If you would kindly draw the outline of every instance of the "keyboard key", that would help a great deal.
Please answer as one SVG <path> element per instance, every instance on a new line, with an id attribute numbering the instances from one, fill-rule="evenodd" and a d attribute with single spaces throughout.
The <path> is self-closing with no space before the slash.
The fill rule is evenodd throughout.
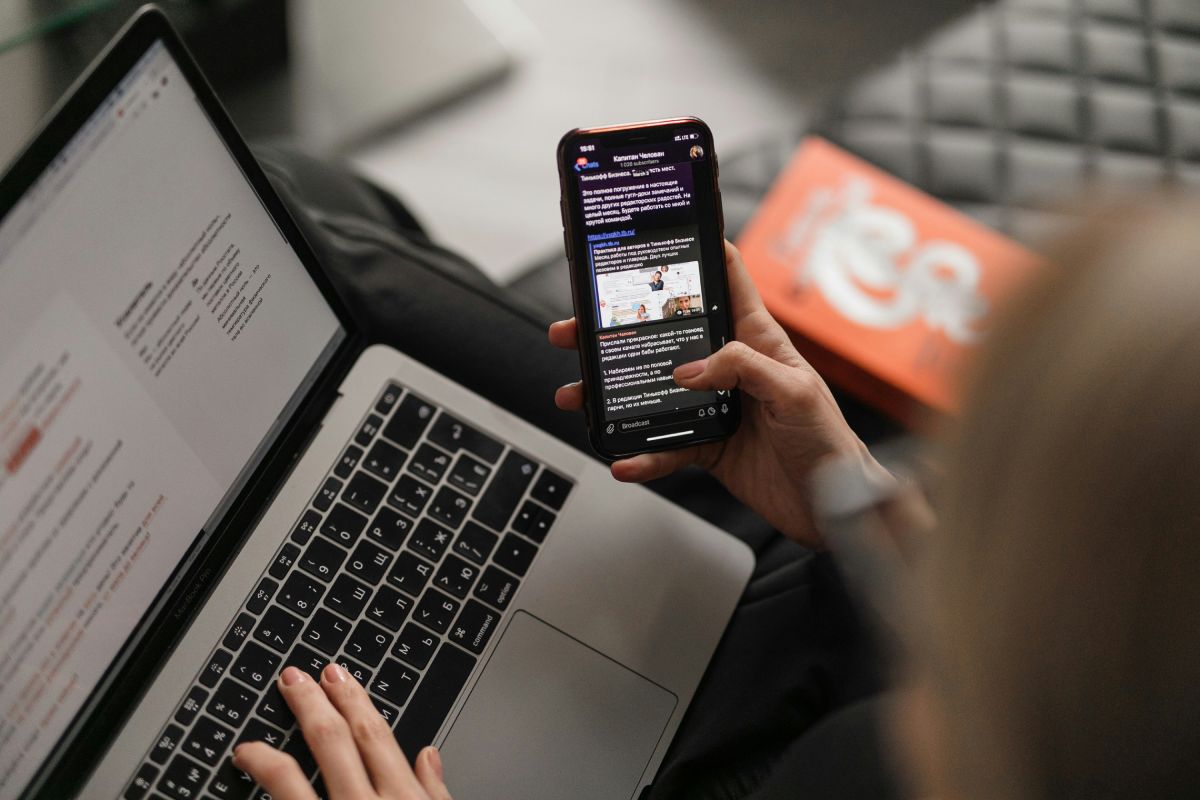
<path id="1" fill-rule="evenodd" d="M 537 551 L 536 546 L 511 533 L 506 535 L 497 550 L 493 559 L 496 564 L 520 576 L 524 576 Z"/>
<path id="2" fill-rule="evenodd" d="M 365 606 L 370 595 L 369 587 L 357 580 L 346 575 L 340 575 L 334 582 L 325 598 L 323 606 L 338 612 L 351 619 L 356 618 Z"/>
<path id="3" fill-rule="evenodd" d="M 246 741 L 261 741 L 276 749 L 280 749 L 284 744 L 286 737 L 282 732 L 258 718 L 252 718 L 237 738 L 238 743 Z"/>
<path id="4" fill-rule="evenodd" d="M 477 654 L 482 653 L 499 622 L 499 613 L 474 600 L 469 600 L 450 631 L 450 639 Z"/>
<path id="5" fill-rule="evenodd" d="M 208 785 L 207 792 L 214 800 L 245 800 L 253 790 L 254 782 L 248 775 L 235 767 L 227 757 L 214 774 Z"/>
<path id="6" fill-rule="evenodd" d="M 324 609 L 319 609 L 315 614 L 313 620 L 302 635 L 302 640 L 329 656 L 334 656 L 350 631 L 350 624 Z"/>
<path id="7" fill-rule="evenodd" d="M 343 649 L 351 657 L 373 667 L 377 665 L 391 644 L 393 637 L 380 627 L 364 620 L 359 622 L 347 640 Z"/>
<path id="8" fill-rule="evenodd" d="M 222 646 L 227 649 L 233 651 L 237 651 L 240 647 L 243 641 L 249 636 L 255 621 L 254 617 L 247 613 L 242 612 L 237 618 L 226 634 L 222 642 Z"/>
<path id="9" fill-rule="evenodd" d="M 389 726 L 394 726 L 399 716 L 398 708 L 384 702 L 374 695 L 369 695 L 370 699 Z"/>
<path id="10" fill-rule="evenodd" d="M 185 727 L 192 723 L 199 712 L 208 696 L 208 692 L 198 686 L 193 686 L 176 712 L 174 719 Z"/>
<path id="11" fill-rule="evenodd" d="M 396 643 L 391 652 L 394 656 L 419 669 L 424 669 L 433 655 L 438 641 L 436 637 L 414 624 L 408 623 L 397 637 Z"/>
<path id="12" fill-rule="evenodd" d="M 417 450 L 409 461 L 408 471 L 426 480 L 432 484 L 438 483 L 450 465 L 451 457 L 442 451 L 424 442 Z"/>
<path id="13" fill-rule="evenodd" d="M 428 435 L 430 441 L 453 454 L 463 450 L 470 452 L 489 463 L 495 463 L 503 451 L 503 445 L 452 416 L 443 412 L 435 422 Z"/>
<path id="14" fill-rule="evenodd" d="M 337 543 L 347 547 L 352 546 L 367 525 L 367 517 L 346 505 L 338 503 L 331 511 L 320 528 L 322 534 Z"/>
<path id="15" fill-rule="evenodd" d="M 373 673 L 365 667 L 352 660 L 343 656 L 336 660 L 340 666 L 347 671 L 348 674 L 361 685 L 365 687 L 369 685 Z"/>
<path id="16" fill-rule="evenodd" d="M 297 645 L 285 661 L 283 667 L 294 666 L 315 680 L 319 682 L 321 672 L 329 662 L 329 657 L 303 645 Z"/>
<path id="17" fill-rule="evenodd" d="M 201 717 L 189 735 L 183 746 L 183 751 L 194 758 L 210 766 L 217 766 L 225 752 L 233 740 L 233 731 L 225 726 L 206 717 Z"/>
<path id="18" fill-rule="evenodd" d="M 199 682 L 204 686 L 211 689 L 216 684 L 232 661 L 232 654 L 224 650 L 218 649 L 210 658 L 209 662 L 201 672 L 199 678 Z"/>
<path id="19" fill-rule="evenodd" d="M 395 479 L 400 473 L 406 458 L 405 452 L 382 439 L 373 444 L 363 463 L 364 469 L 388 483 Z"/>
<path id="20" fill-rule="evenodd" d="M 488 488 L 483 494 L 474 511 L 473 517 L 488 526 L 498 531 L 504 531 L 517 506 L 537 469 L 536 463 L 514 451 L 510 451 L 505 457 Z"/>
<path id="21" fill-rule="evenodd" d="M 518 579 L 510 576 L 493 566 L 488 566 L 473 594 L 503 612 L 508 606 L 520 583 Z"/>
<path id="22" fill-rule="evenodd" d="M 254 633 L 254 638 L 282 654 L 287 652 L 295 640 L 303 626 L 303 621 L 277 606 L 272 606 L 264 615 Z"/>
<path id="23" fill-rule="evenodd" d="M 257 689 L 262 689 L 270 682 L 282 660 L 282 656 L 274 654 L 257 644 L 251 642 L 246 645 L 241 654 L 230 669 L 230 674 Z"/>
<path id="24" fill-rule="evenodd" d="M 317 768 L 316 761 L 302 735 L 293 735 L 284 746 L 283 752 L 293 757 L 298 763 L 302 772 L 309 777 Z"/>
<path id="25" fill-rule="evenodd" d="M 404 475 L 397 482 L 387 499 L 388 504 L 414 517 L 419 516 L 432 495 L 432 489 L 410 475 Z"/>
<path id="26" fill-rule="evenodd" d="M 210 770 L 201 766 L 181 755 L 176 755 L 164 772 L 157 785 L 157 789 L 169 798 L 177 800 L 195 800 L 198 796 L 210 774 Z"/>
<path id="27" fill-rule="evenodd" d="M 393 632 L 398 631 L 408 614 L 414 602 L 411 598 L 385 585 L 377 591 L 367 610 L 367 618 L 382 625 Z"/>
<path id="28" fill-rule="evenodd" d="M 152 787 L 153 783 L 159 772 L 158 768 L 150 764 L 142 764 L 123 796 L 124 800 L 143 800 Z"/>
<path id="29" fill-rule="evenodd" d="M 385 660 L 374 680 L 370 687 L 370 691 L 381 698 L 401 707 L 408 699 L 420 678 L 419 673 L 410 669 L 399 662 L 389 658 Z"/>
<path id="30" fill-rule="evenodd" d="M 418 524 L 408 542 L 408 548 L 436 562 L 440 559 L 448 547 L 453 537 L 452 533 L 429 519 L 423 519 Z"/>
<path id="31" fill-rule="evenodd" d="M 418 603 L 414 615 L 414 620 L 439 633 L 445 633 L 458 610 L 460 604 L 455 600 L 433 589 L 429 589 Z"/>
<path id="32" fill-rule="evenodd" d="M 310 544 L 302 556 L 299 564 L 301 569 L 319 579 L 327 582 L 339 569 L 346 556 L 346 552 L 330 542 L 321 538 L 316 538 Z"/>
<path id="33" fill-rule="evenodd" d="M 279 585 L 277 582 L 269 578 L 263 578 L 259 585 L 251 597 L 247 602 L 247 610 L 254 614 L 261 614 L 274 594 Z"/>
<path id="34" fill-rule="evenodd" d="M 541 510 L 526 534 L 526 536 L 540 544 L 544 542 L 547 534 L 556 517 L 554 513 L 546 509 Z"/>
<path id="35" fill-rule="evenodd" d="M 402 394 L 402 389 L 394 383 L 389 383 L 385 388 L 378 401 L 375 407 L 375 411 L 382 416 L 386 417 L 391 411 Z"/>
<path id="36" fill-rule="evenodd" d="M 573 484 L 569 481 L 546 467 L 539 476 L 531 491 L 531 496 L 555 510 L 561 510 L 562 506 L 571 490 Z"/>
<path id="37" fill-rule="evenodd" d="M 364 452 L 362 448 L 354 445 L 349 445 L 334 469 L 334 475 L 344 480 L 349 478 L 360 461 Z"/>
<path id="38" fill-rule="evenodd" d="M 387 492 L 387 485 L 364 472 L 358 472 L 348 483 L 342 495 L 343 500 L 355 509 L 368 514 L 373 513 Z"/>
<path id="39" fill-rule="evenodd" d="M 449 487 L 442 487 L 437 493 L 428 511 L 428 515 L 453 529 L 457 529 L 470 509 L 471 501 L 462 494 Z"/>
<path id="40" fill-rule="evenodd" d="M 169 724 L 157 740 L 149 755 L 150 760 L 158 764 L 164 764 L 180 745 L 184 735 L 184 729 L 177 725 Z"/>
<path id="41" fill-rule="evenodd" d="M 307 618 L 312 612 L 318 603 L 324 591 L 324 586 L 310 577 L 300 572 L 294 572 L 288 577 L 279 593 L 277 601 L 280 605 L 301 616 Z"/>
<path id="42" fill-rule="evenodd" d="M 453 555 L 448 555 L 439 569 L 434 579 L 434 584 L 439 588 L 461 599 L 466 596 L 479 573 L 479 568 Z"/>
<path id="43" fill-rule="evenodd" d="M 273 578 L 282 579 L 288 572 L 301 552 L 299 547 L 293 544 L 287 543 L 283 547 L 274 560 L 269 568 L 268 572 Z"/>
<path id="44" fill-rule="evenodd" d="M 403 752 L 411 761 L 424 746 L 430 745 L 470 675 L 476 660 L 474 656 L 448 643 L 442 645 L 424 679 L 412 697 L 404 713 L 395 728 L 396 738 Z"/>
<path id="45" fill-rule="evenodd" d="M 455 553 L 476 563 L 482 565 L 487 559 L 499 538 L 496 534 L 491 532 L 474 522 L 467 522 L 455 541 L 453 547 Z"/>
<path id="46" fill-rule="evenodd" d="M 355 443 L 362 447 L 368 447 L 379 432 L 383 424 L 383 419 L 379 415 L 373 414 L 369 414 L 367 418 L 360 427 L 354 438 Z"/>
<path id="47" fill-rule="evenodd" d="M 295 543 L 302 546 L 306 544 L 317 529 L 321 520 L 321 515 L 315 510 L 309 509 L 304 514 L 292 533 L 290 538 Z"/>
<path id="48" fill-rule="evenodd" d="M 392 554 L 364 539 L 355 548 L 347 562 L 346 570 L 372 585 L 377 584 L 381 581 L 391 563 L 393 558 Z"/>
<path id="49" fill-rule="evenodd" d="M 327 511 L 335 500 L 343 485 L 343 482 L 333 477 L 328 477 L 312 502 L 313 506 L 322 511 Z"/>
<path id="50" fill-rule="evenodd" d="M 391 584 L 413 596 L 419 595 L 433 573 L 433 567 L 408 551 L 398 554 L 395 566 L 389 574 L 388 579 Z"/>
<path id="51" fill-rule="evenodd" d="M 246 718 L 257 699 L 255 692 L 242 686 L 234 681 L 226 678 L 214 693 L 206 706 L 206 711 L 220 721 L 237 728 Z"/>
<path id="52" fill-rule="evenodd" d="M 411 450 L 429 424 L 435 410 L 434 407 L 409 392 L 397 407 L 391 419 L 384 429 L 383 435 L 403 448 Z"/>
<path id="53" fill-rule="evenodd" d="M 512 530 L 527 536 L 539 543 L 543 542 L 547 533 L 555 518 L 554 513 L 532 501 L 526 501 L 513 519 L 511 526 Z"/>
<path id="54" fill-rule="evenodd" d="M 461 453 L 458 458 L 448 477 L 448 482 L 472 496 L 478 495 L 491 472 L 491 468 L 466 453 Z"/>
<path id="55" fill-rule="evenodd" d="M 413 520 L 386 506 L 379 510 L 374 519 L 368 527 L 367 531 L 370 536 L 392 550 L 397 550 L 403 543 L 414 524 Z"/>
<path id="56" fill-rule="evenodd" d="M 295 721 L 294 717 L 283 698 L 276 683 L 272 682 L 256 709 L 257 715 L 279 728 L 283 730 L 288 730 Z"/>

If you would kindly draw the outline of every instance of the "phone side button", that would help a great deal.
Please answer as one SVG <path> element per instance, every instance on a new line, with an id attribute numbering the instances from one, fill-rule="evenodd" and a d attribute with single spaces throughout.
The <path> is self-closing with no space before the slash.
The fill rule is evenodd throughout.
<path id="1" fill-rule="evenodd" d="M 564 228 L 563 232 L 564 252 L 568 261 L 572 261 L 572 250 L 569 236 Z"/>

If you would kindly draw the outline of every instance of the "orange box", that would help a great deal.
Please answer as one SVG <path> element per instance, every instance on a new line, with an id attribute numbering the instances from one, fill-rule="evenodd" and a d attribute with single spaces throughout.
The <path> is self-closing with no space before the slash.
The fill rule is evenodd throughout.
<path id="1" fill-rule="evenodd" d="M 1044 263 L 1034 253 L 818 136 L 807 137 L 773 187 L 737 243 L 770 312 L 789 330 L 802 354 L 830 381 L 906 424 L 915 425 L 930 410 L 947 414 L 957 409 L 956 375 L 986 330 L 998 304 Z"/>

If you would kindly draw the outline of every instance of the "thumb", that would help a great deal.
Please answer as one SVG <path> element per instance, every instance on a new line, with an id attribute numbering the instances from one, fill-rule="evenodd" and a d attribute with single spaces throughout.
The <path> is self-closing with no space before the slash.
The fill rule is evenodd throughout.
<path id="1" fill-rule="evenodd" d="M 738 387 L 767 406 L 779 406 L 800 401 L 807 396 L 813 374 L 805 370 L 785 365 L 757 351 L 739 340 L 728 343 L 707 359 L 682 365 L 674 370 L 673 377 L 678 385 L 691 390 L 727 390 Z"/>

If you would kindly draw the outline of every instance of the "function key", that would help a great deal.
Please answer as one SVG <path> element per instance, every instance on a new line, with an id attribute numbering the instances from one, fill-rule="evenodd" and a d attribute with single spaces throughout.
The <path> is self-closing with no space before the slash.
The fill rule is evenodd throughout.
<path id="1" fill-rule="evenodd" d="M 345 479 L 349 477 L 359 462 L 363 454 L 363 449 L 354 445 L 349 445 L 334 469 L 334 474 L 341 479 Z"/>
<path id="2" fill-rule="evenodd" d="M 257 699 L 255 692 L 242 686 L 230 679 L 225 679 L 214 693 L 206 707 L 206 711 L 220 721 L 235 727 L 240 726 L 247 716 Z"/>
<path id="3" fill-rule="evenodd" d="M 363 468 L 389 483 L 398 475 L 406 459 L 406 454 L 402 450 L 383 440 L 379 440 L 374 443 L 363 462 Z"/>
<path id="4" fill-rule="evenodd" d="M 370 594 L 369 587 L 357 580 L 347 575 L 340 575 L 334 582 L 325 598 L 324 606 L 341 614 L 351 619 L 356 618 L 366 604 Z"/>
<path id="5" fill-rule="evenodd" d="M 336 498 L 343 485 L 343 482 L 333 477 L 328 477 L 312 502 L 313 506 L 322 511 L 328 510 Z"/>
<path id="6" fill-rule="evenodd" d="M 452 535 L 448 530 L 428 519 L 421 519 L 408 542 L 408 548 L 436 562 L 441 558 L 451 541 Z"/>
<path id="7" fill-rule="evenodd" d="M 369 446 L 374 438 L 377 436 L 383 424 L 383 419 L 379 416 L 375 414 L 369 414 L 367 418 L 360 427 L 354 438 L 355 443 L 364 448 Z"/>
<path id="8" fill-rule="evenodd" d="M 204 702 L 207 698 L 208 692 L 198 686 L 193 686 L 175 714 L 175 720 L 182 725 L 186 726 L 191 724 L 202 707 Z"/>
<path id="9" fill-rule="evenodd" d="M 502 444 L 446 413 L 442 413 L 434 424 L 429 433 L 429 440 L 453 454 L 463 450 L 470 452 L 487 462 L 493 464 L 498 460 L 504 449 Z"/>
<path id="10" fill-rule="evenodd" d="M 484 572 L 473 594 L 502 612 L 506 609 L 520 584 L 518 579 L 510 576 L 493 566 L 489 566 Z"/>
<path id="11" fill-rule="evenodd" d="M 268 573 L 273 577 L 277 579 L 282 579 L 288 572 L 301 552 L 299 547 L 293 544 L 287 543 L 282 548 L 269 568 Z"/>
<path id="12" fill-rule="evenodd" d="M 472 496 L 478 495 L 491 472 L 491 468 L 466 453 L 461 453 L 449 474 L 448 482 Z"/>
<path id="13" fill-rule="evenodd" d="M 396 643 L 392 650 L 392 655 L 419 669 L 424 669 L 433 655 L 438 642 L 438 638 L 414 624 L 408 623 L 397 637 Z"/>
<path id="14" fill-rule="evenodd" d="M 505 457 L 488 487 L 479 501 L 473 514 L 474 518 L 495 530 L 503 531 L 507 525 L 538 468 L 536 463 L 514 451 L 510 451 Z"/>
<path id="15" fill-rule="evenodd" d="M 181 755 L 176 755 L 159 780 L 156 788 L 169 798 L 176 800 L 193 800 L 198 797 L 210 773 L 209 769 L 200 766 Z"/>
<path id="16" fill-rule="evenodd" d="M 323 538 L 316 538 L 308 547 L 301 557 L 299 564 L 301 569 L 319 579 L 327 582 L 337 571 L 346 557 L 345 551 Z"/>
<path id="17" fill-rule="evenodd" d="M 428 425 L 436 410 L 432 405 L 409 392 L 399 404 L 383 432 L 386 438 L 406 449 L 412 449 Z"/>
<path id="18" fill-rule="evenodd" d="M 496 534 L 491 532 L 474 522 L 467 522 L 458 536 L 453 546 L 453 551 L 459 555 L 481 565 L 486 561 L 499 538 Z"/>
<path id="19" fill-rule="evenodd" d="M 387 500 L 388 504 L 414 517 L 418 516 L 428 502 L 432 494 L 432 489 L 409 475 L 403 475 L 397 482 Z"/>
<path id="20" fill-rule="evenodd" d="M 389 383 L 385 388 L 375 406 L 375 411 L 379 414 L 386 417 L 399 399 L 403 391 L 399 386 L 393 383 Z"/>
<path id="21" fill-rule="evenodd" d="M 266 608 L 267 604 L 273 596 L 279 584 L 275 581 L 269 578 L 264 578 L 251 596 L 246 605 L 248 611 L 254 614 L 260 614 Z"/>
<path id="22" fill-rule="evenodd" d="M 560 510 L 573 486 L 571 482 L 546 468 L 542 472 L 531 491 L 531 496 L 555 510 Z"/>
<path id="23" fill-rule="evenodd" d="M 270 681 L 282 660 L 281 656 L 276 655 L 255 643 L 248 643 L 230 670 L 231 674 L 256 689 L 263 689 Z"/>
<path id="24" fill-rule="evenodd" d="M 316 510 L 308 509 L 297 524 L 291 535 L 292 541 L 300 545 L 306 544 L 319 525 L 321 520 L 321 516 Z"/>
<path id="25" fill-rule="evenodd" d="M 138 771 L 123 796 L 123 800 L 143 800 L 152 787 L 153 783 L 159 772 L 158 768 L 150 764 L 143 764 Z"/>
<path id="26" fill-rule="evenodd" d="M 232 654 L 219 648 L 213 654 L 205 668 L 200 672 L 199 683 L 208 688 L 212 688 L 216 684 L 232 661 Z"/>
<path id="27" fill-rule="evenodd" d="M 374 539 L 392 550 L 397 550 L 403 543 L 414 523 L 413 520 L 386 506 L 381 508 L 368 528 L 368 534 Z"/>
<path id="28" fill-rule="evenodd" d="M 372 477 L 364 472 L 359 472 L 348 482 L 341 498 L 352 507 L 366 513 L 373 513 L 387 492 L 387 485 Z"/>
<path id="29" fill-rule="evenodd" d="M 414 620 L 439 633 L 445 633 L 452 621 L 460 606 L 459 602 L 431 588 L 425 594 L 417 605 L 414 615 Z"/>
<path id="30" fill-rule="evenodd" d="M 449 555 L 442 564 L 434 580 L 434 584 L 440 588 L 461 599 L 465 597 L 479 573 L 479 568 L 453 555 Z"/>
<path id="31" fill-rule="evenodd" d="M 498 613 L 476 601 L 469 600 L 450 631 L 449 636 L 451 640 L 476 654 L 480 654 L 486 646 L 499 621 Z"/>
<path id="32" fill-rule="evenodd" d="M 152 761 L 160 765 L 166 762 L 172 753 L 178 748 L 182 741 L 185 729 L 177 725 L 168 725 L 158 739 L 151 751 L 149 756 Z"/>
<path id="33" fill-rule="evenodd" d="M 288 578 L 279 594 L 277 603 L 303 617 L 308 617 L 312 612 L 324 591 L 324 587 L 313 579 L 299 572 L 294 572 Z"/>
<path id="34" fill-rule="evenodd" d="M 429 444 L 422 444 L 413 455 L 408 464 L 408 471 L 434 484 L 438 482 L 445 473 L 450 465 L 451 457 L 445 453 Z"/>
<path id="35" fill-rule="evenodd" d="M 425 586 L 433 572 L 433 567 L 410 552 L 406 551 L 399 554 L 394 567 L 387 578 L 391 584 L 413 596 L 417 596 Z"/>
<path id="36" fill-rule="evenodd" d="M 447 486 L 443 486 L 438 492 L 429 508 L 428 515 L 452 528 L 457 528 L 462 522 L 471 506 L 471 501 L 464 495 Z"/>
<path id="37" fill-rule="evenodd" d="M 334 541 L 347 547 L 351 546 L 357 539 L 367 524 L 368 518 L 346 505 L 338 504 L 330 513 L 321 527 L 321 533 Z"/>
<path id="38" fill-rule="evenodd" d="M 524 576 L 537 552 L 537 547 L 515 535 L 510 533 L 506 535 L 495 553 L 494 560 L 496 564 L 520 576 Z"/>
<path id="39" fill-rule="evenodd" d="M 206 717 L 202 717 L 197 723 L 183 745 L 184 752 L 210 766 L 216 767 L 227 747 L 232 743 L 233 733 L 229 728 Z"/>
<path id="40" fill-rule="evenodd" d="M 227 632 L 222 642 L 222 646 L 232 651 L 237 651 L 250 632 L 254 625 L 254 617 L 246 613 L 241 613 Z"/>

